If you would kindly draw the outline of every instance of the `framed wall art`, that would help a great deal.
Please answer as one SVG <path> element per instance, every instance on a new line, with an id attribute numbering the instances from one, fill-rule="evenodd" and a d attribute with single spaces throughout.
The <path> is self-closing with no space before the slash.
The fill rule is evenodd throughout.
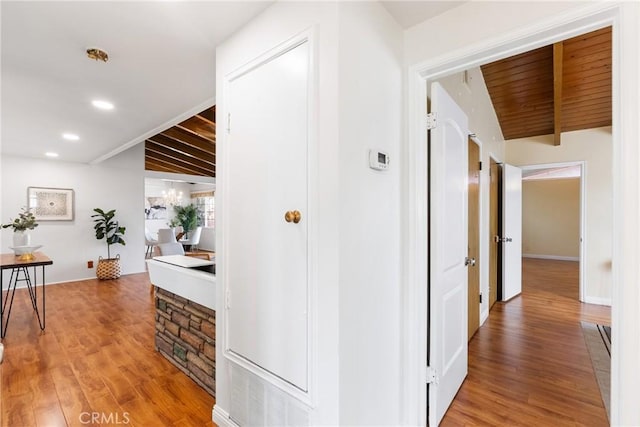
<path id="1" fill-rule="evenodd" d="M 167 210 L 166 203 L 164 197 L 147 197 L 145 203 L 145 219 L 150 220 L 163 219 L 167 219 Z"/>
<path id="2" fill-rule="evenodd" d="M 35 216 L 37 220 L 44 221 L 72 221 L 74 218 L 74 193 L 73 189 L 50 188 L 36 187 L 28 187 L 28 205 L 31 211 Z"/>

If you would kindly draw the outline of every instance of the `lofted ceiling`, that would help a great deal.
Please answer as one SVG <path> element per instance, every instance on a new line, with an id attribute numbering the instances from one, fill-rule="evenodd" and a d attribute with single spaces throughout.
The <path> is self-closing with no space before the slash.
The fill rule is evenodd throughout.
<path id="1" fill-rule="evenodd" d="M 505 139 L 506 140 L 541 135 L 554 135 L 554 144 L 559 145 L 561 132 L 608 126 L 612 124 L 612 88 L 611 67 L 612 61 L 611 26 L 557 43 L 482 66 L 481 70 Z"/>
<path id="2" fill-rule="evenodd" d="M 215 105 L 159 133 L 148 138 L 145 142 L 145 170 L 210 177 L 215 177 L 215 144 L 216 140 Z"/>

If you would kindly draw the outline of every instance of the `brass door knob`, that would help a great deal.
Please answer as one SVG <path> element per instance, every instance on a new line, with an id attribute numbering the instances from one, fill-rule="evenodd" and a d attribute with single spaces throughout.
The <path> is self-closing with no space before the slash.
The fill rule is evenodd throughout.
<path id="1" fill-rule="evenodd" d="M 300 222 L 301 218 L 301 214 L 299 211 L 295 210 L 293 211 L 288 211 L 286 212 L 284 217 L 286 222 L 290 223 L 291 222 L 296 223 L 296 224 Z"/>

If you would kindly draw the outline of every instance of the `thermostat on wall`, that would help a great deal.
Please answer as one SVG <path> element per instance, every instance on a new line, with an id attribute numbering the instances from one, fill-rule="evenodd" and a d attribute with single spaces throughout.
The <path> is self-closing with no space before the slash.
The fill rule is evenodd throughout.
<path id="1" fill-rule="evenodd" d="M 389 166 L 389 155 L 384 152 L 376 150 L 369 150 L 369 163 L 371 168 L 375 170 L 387 170 Z"/>

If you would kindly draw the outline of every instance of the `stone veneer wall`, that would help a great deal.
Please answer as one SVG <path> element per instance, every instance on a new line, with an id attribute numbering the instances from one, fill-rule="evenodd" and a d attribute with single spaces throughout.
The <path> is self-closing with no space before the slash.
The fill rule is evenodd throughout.
<path id="1" fill-rule="evenodd" d="M 157 287 L 156 288 L 156 324 L 155 347 L 161 354 L 203 388 L 210 394 L 215 397 L 215 311 Z"/>

